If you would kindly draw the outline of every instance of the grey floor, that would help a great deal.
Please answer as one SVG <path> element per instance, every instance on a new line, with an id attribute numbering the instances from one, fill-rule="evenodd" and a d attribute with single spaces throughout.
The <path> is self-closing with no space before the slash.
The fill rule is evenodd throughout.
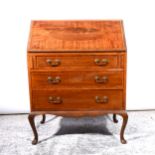
<path id="1" fill-rule="evenodd" d="M 56 117 L 51 115 L 47 115 L 47 122 L 43 125 L 40 124 L 41 117 L 39 115 L 36 119 L 36 123 L 39 135 L 39 145 L 31 145 L 31 141 L 33 137 L 32 132 L 27 119 L 27 115 L 0 115 L 0 155 L 118 155 L 155 155 L 155 111 L 151 111 L 149 112 L 129 112 L 129 119 L 125 134 L 125 137 L 128 142 L 129 143 L 124 145 L 120 143 L 119 139 L 119 135 L 122 119 L 118 115 L 119 123 L 115 124 L 112 121 L 112 115 L 96 117 L 72 118 L 68 118 Z"/>

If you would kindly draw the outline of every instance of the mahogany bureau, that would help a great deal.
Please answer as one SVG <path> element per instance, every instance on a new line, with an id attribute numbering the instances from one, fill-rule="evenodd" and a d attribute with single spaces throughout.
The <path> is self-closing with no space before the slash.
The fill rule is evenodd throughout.
<path id="1" fill-rule="evenodd" d="M 38 134 L 35 125 L 35 116 L 39 115 L 43 116 L 41 123 L 45 123 L 45 114 L 52 114 L 62 116 L 76 117 L 89 116 L 93 116 L 109 114 L 113 114 L 113 120 L 116 124 L 117 122 L 116 114 L 122 116 L 123 120 L 120 135 L 120 139 L 123 144 L 125 144 L 124 133 L 128 118 L 125 108 L 126 108 L 126 46 L 122 21 L 106 20 L 63 20 L 65 21 L 57 20 L 50 20 L 46 21 L 32 21 L 29 38 L 27 52 L 28 64 L 29 86 L 31 111 L 28 117 L 31 126 L 34 134 L 34 139 L 31 144 L 37 144 L 38 140 Z"/>

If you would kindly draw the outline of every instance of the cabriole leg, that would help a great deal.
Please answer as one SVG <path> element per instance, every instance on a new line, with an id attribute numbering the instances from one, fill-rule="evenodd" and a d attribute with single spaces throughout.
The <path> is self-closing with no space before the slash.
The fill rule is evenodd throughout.
<path id="1" fill-rule="evenodd" d="M 122 116 L 123 120 L 123 121 L 120 134 L 120 139 L 122 144 L 126 144 L 127 142 L 124 137 L 124 132 L 127 124 L 128 118 L 128 114 L 126 113 L 120 113 L 122 114 L 118 114 Z"/>
<path id="2" fill-rule="evenodd" d="M 36 115 L 34 114 L 29 114 L 28 119 L 31 127 L 34 135 L 34 140 L 33 138 L 32 144 L 34 145 L 38 143 L 38 135 L 35 124 L 35 120 L 34 120 Z"/>
<path id="3" fill-rule="evenodd" d="M 42 119 L 40 123 L 43 124 L 44 124 L 46 119 L 46 115 L 44 113 L 42 116 Z"/>
<path id="4" fill-rule="evenodd" d="M 118 121 L 116 117 L 116 114 L 113 114 L 113 121 L 114 123 L 118 123 Z"/>

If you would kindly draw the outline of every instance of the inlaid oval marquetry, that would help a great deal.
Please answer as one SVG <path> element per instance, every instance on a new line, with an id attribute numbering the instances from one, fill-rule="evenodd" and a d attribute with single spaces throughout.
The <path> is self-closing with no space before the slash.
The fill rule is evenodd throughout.
<path id="1" fill-rule="evenodd" d="M 48 31 L 50 36 L 53 38 L 60 40 L 64 40 L 68 41 L 67 40 L 71 41 L 84 40 L 94 40 L 99 38 L 99 39 L 103 37 L 103 35 L 101 34 L 99 29 L 93 28 L 86 28 L 80 27 L 74 28 L 76 27 L 71 27 L 63 28 L 59 27 L 57 28 L 53 28 L 49 29 L 49 28 L 44 29 Z"/>

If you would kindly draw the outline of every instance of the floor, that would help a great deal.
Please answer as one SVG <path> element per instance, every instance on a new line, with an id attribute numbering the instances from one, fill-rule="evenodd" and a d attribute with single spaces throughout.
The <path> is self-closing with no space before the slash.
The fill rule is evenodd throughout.
<path id="1" fill-rule="evenodd" d="M 58 117 L 51 115 L 47 115 L 47 119 L 44 125 L 40 124 L 41 117 L 39 115 L 36 119 L 36 123 L 39 135 L 39 145 L 31 145 L 31 141 L 33 137 L 32 132 L 27 119 L 27 115 L 0 115 L 0 155 L 155 155 L 155 111 L 151 111 L 147 112 L 129 112 L 129 119 L 127 127 L 125 133 L 125 137 L 128 142 L 127 144 L 121 144 L 119 140 L 119 135 L 122 119 L 118 116 L 119 123 L 116 124 L 112 122 L 112 115 L 102 116 L 90 118 L 91 117 L 77 118 L 68 118 Z"/>

